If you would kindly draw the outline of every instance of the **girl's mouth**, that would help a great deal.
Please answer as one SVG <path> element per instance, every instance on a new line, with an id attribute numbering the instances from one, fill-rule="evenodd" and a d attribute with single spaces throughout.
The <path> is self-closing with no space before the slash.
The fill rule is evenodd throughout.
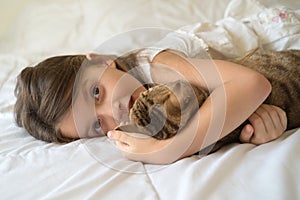
<path id="1" fill-rule="evenodd" d="M 132 108 L 135 101 L 136 99 L 132 96 L 134 95 L 131 95 L 128 105 L 128 112 L 130 112 L 131 108 Z"/>
<path id="2" fill-rule="evenodd" d="M 140 87 L 136 89 L 130 97 L 128 105 L 128 111 L 130 114 L 130 110 L 133 106 L 135 102 L 138 98 L 140 94 L 141 93 L 147 90 L 143 87 Z"/>

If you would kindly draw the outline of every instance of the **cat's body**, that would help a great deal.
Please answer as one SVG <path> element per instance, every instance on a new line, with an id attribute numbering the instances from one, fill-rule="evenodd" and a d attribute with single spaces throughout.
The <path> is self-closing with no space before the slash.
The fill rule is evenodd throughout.
<path id="1" fill-rule="evenodd" d="M 185 82 L 178 81 L 165 85 L 158 85 L 143 93 L 136 101 L 130 113 L 130 123 L 117 129 L 128 132 L 134 132 L 149 135 L 157 139 L 166 139 L 172 137 L 183 127 L 202 104 L 209 94 L 204 90 L 192 86 Z M 272 91 L 264 103 L 275 105 L 281 107 L 286 113 L 288 121 L 287 129 L 292 129 L 300 126 L 300 50 L 292 50 L 283 52 L 272 52 L 262 53 L 258 51 L 250 54 L 241 59 L 236 59 L 231 61 L 245 66 L 261 73 L 269 80 L 272 86 Z M 224 145 L 229 143 L 238 142 L 240 133 L 242 128 L 246 122 L 225 137 L 221 139 L 216 143 L 202 150 L 201 153 L 207 153 L 215 151 Z"/>

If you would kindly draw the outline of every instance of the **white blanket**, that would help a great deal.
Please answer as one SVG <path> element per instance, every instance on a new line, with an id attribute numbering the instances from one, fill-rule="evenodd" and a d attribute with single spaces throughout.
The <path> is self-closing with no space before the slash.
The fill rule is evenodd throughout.
<path id="1" fill-rule="evenodd" d="M 273 199 L 300 199 L 300 162 L 299 158 L 300 148 L 300 129 L 289 131 L 273 142 L 258 146 L 250 144 L 233 144 L 225 147 L 213 154 L 204 157 L 192 156 L 168 165 L 152 165 L 129 161 L 123 158 L 111 142 L 105 138 L 84 139 L 64 145 L 50 144 L 38 141 L 27 134 L 25 130 L 17 127 L 14 122 L 13 114 L 15 78 L 21 69 L 52 55 L 78 53 L 85 53 L 92 51 L 102 43 L 116 34 L 140 27 L 161 27 L 174 30 L 185 25 L 199 22 L 228 28 L 225 23 L 229 17 L 239 23 L 244 23 L 268 7 L 277 7 L 284 5 L 293 10 L 300 10 L 299 1 L 265 1 L 245 0 L 241 1 L 229 0 L 207 0 L 199 1 L 179 0 L 157 1 L 140 0 L 122 1 L 112 0 L 108 2 L 101 0 L 74 1 L 68 0 L 39 2 L 33 0 L 20 14 L 18 20 L 0 41 L 0 165 L 0 199 L 143 199 Z M 258 37 L 255 44 L 262 44 L 269 48 L 278 49 L 300 48 L 299 32 L 290 32 L 283 37 L 277 34 L 279 29 L 271 27 L 274 32 L 264 32 L 259 26 L 254 35 Z M 229 37 L 236 43 L 237 39 L 246 39 L 235 30 Z M 292 26 L 281 30 L 296 30 L 297 21 Z M 257 28 L 255 24 L 246 24 L 250 30 Z M 259 30 L 264 34 L 269 34 L 268 38 L 259 36 Z M 137 40 L 132 40 L 132 45 L 136 45 Z M 248 47 L 252 43 L 238 47 Z M 266 41 L 271 37 L 273 41 Z M 222 51 L 221 45 L 217 45 Z"/>

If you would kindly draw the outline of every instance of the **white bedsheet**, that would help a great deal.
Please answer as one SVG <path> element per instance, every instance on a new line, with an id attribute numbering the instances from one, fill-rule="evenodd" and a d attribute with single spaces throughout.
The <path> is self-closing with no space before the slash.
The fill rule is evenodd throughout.
<path id="1" fill-rule="evenodd" d="M 169 165 L 152 165 L 129 161 L 123 158 L 107 138 L 84 139 L 64 145 L 50 144 L 38 141 L 27 134 L 23 129 L 16 127 L 13 117 L 13 107 L 15 99 L 13 93 L 16 75 L 24 67 L 37 62 L 52 55 L 78 53 L 86 53 L 93 50 L 102 42 L 119 33 L 141 27 L 160 27 L 172 29 L 176 29 L 184 25 L 200 22 L 207 22 L 212 23 L 226 16 L 232 16 L 240 19 L 255 13 L 265 5 L 270 6 L 277 6 L 284 5 L 294 10 L 300 9 L 299 1 L 265 1 L 245 0 L 241 1 L 225 0 L 221 1 L 215 0 L 196 1 L 182 0 L 154 1 L 142 0 L 121 1 L 113 0 L 107 2 L 103 0 L 99 1 L 94 0 L 80 1 L 63 0 L 42 2 L 32 1 L 20 16 L 13 29 L 7 32 L 6 37 L 0 40 L 0 199 L 152 199 L 270 199 L 274 200 L 289 199 L 300 199 L 300 129 L 287 132 L 275 141 L 259 146 L 248 144 L 233 144 L 225 147 L 213 154 L 204 157 L 196 156 L 186 158 Z M 299 35 L 295 34 L 269 44 L 272 48 L 285 49 L 292 45 L 299 49 Z"/>

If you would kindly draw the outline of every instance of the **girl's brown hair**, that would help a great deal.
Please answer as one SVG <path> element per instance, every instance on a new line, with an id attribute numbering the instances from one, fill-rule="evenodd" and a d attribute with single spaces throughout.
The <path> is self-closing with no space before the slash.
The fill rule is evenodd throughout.
<path id="1" fill-rule="evenodd" d="M 17 98 L 15 105 L 15 118 L 18 126 L 23 127 L 33 136 L 38 139 L 49 142 L 71 142 L 73 139 L 63 137 L 57 126 L 58 123 L 70 107 L 72 102 L 72 90 L 76 75 L 85 57 L 84 55 L 75 55 L 73 56 L 58 56 L 47 59 L 33 67 L 27 67 L 21 71 L 17 79 L 17 84 L 15 90 L 15 94 Z"/>
<path id="2" fill-rule="evenodd" d="M 74 141 L 75 139 L 64 137 L 61 133 L 58 126 L 59 123 L 70 108 L 72 103 L 72 93 L 77 74 L 85 61 L 84 66 L 89 65 L 96 64 L 97 60 L 87 61 L 85 55 L 67 55 L 65 56 L 58 56 L 49 58 L 32 67 L 27 67 L 23 69 L 17 78 L 17 82 L 15 90 L 15 95 L 17 99 L 14 110 L 15 114 L 15 118 L 18 126 L 25 128 L 29 134 L 38 139 L 48 142 L 64 143 Z M 134 53 L 116 59 L 115 61 L 117 68 L 123 71 L 127 71 L 136 66 L 136 54 Z M 144 78 L 137 78 L 142 81 Z"/>

